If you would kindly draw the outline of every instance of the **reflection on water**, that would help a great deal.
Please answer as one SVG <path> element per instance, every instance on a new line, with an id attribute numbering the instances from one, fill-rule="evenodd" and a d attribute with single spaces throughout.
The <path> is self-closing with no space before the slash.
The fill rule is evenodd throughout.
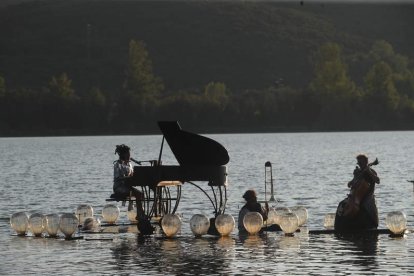
<path id="1" fill-rule="evenodd" d="M 283 250 L 290 251 L 298 251 L 300 248 L 300 240 L 298 237 L 294 236 L 283 236 L 279 239 L 278 243 L 278 247 Z"/>
<path id="2" fill-rule="evenodd" d="M 140 271 L 145 271 L 145 274 L 151 272 L 182 275 L 187 274 L 210 274 L 228 270 L 228 258 L 226 254 L 227 250 L 223 250 L 215 246 L 218 239 L 214 238 L 200 238 L 196 239 L 180 238 L 174 238 L 170 239 L 166 238 L 142 237 L 135 236 L 135 242 L 131 239 L 123 240 L 110 250 L 116 262 L 122 268 L 140 267 Z"/>
<path id="3" fill-rule="evenodd" d="M 122 233 L 133 233 L 138 234 L 139 232 L 137 226 L 138 225 L 130 224 L 124 224 L 126 225 L 121 224 L 119 225 L 113 225 L 105 226 L 101 227 L 99 231 L 96 232 L 103 233 L 111 233 L 115 234 Z"/>
<path id="4" fill-rule="evenodd" d="M 378 235 L 370 236 L 345 236 L 322 235 L 314 237 L 314 241 L 308 243 L 306 237 L 300 235 L 292 236 L 286 236 L 281 233 L 264 233 L 260 235 L 240 235 L 236 240 L 231 237 L 207 237 L 201 238 L 181 237 L 170 239 L 149 237 L 145 238 L 136 236 L 124 239 L 111 248 L 113 256 L 120 270 L 127 267 L 131 269 L 139 267 L 143 271 L 172 274 L 199 274 L 203 275 L 210 274 L 254 271 L 267 274 L 275 271 L 273 266 L 283 264 L 283 271 L 303 273 L 302 269 L 320 267 L 322 275 L 328 264 L 343 268 L 351 267 L 353 271 L 369 271 L 378 267 L 376 256 L 378 252 Z M 303 263 L 300 268 L 295 265 L 297 258 L 301 258 L 310 263 Z M 325 271 L 331 273 L 332 269 Z"/>
<path id="5" fill-rule="evenodd" d="M 226 236 L 224 237 L 220 237 L 217 241 L 217 247 L 222 249 L 230 251 L 231 250 L 234 248 L 235 242 L 232 237 Z"/>
<path id="6" fill-rule="evenodd" d="M 367 235 L 357 234 L 351 234 L 347 235 L 336 235 L 337 240 L 344 243 L 344 250 L 349 250 L 351 255 L 355 257 L 350 260 L 344 260 L 348 265 L 350 261 L 354 265 L 361 266 L 361 269 L 365 270 L 368 266 L 371 269 L 378 267 L 377 263 L 376 256 L 378 252 L 378 234 L 371 234 Z"/>
<path id="7" fill-rule="evenodd" d="M 246 252 L 256 252 L 257 254 L 261 254 L 261 251 L 263 251 L 263 247 L 264 243 L 263 239 L 257 235 L 246 235 L 248 236 L 243 235 L 239 235 L 240 240 L 242 243 L 245 249 L 251 249 Z"/>

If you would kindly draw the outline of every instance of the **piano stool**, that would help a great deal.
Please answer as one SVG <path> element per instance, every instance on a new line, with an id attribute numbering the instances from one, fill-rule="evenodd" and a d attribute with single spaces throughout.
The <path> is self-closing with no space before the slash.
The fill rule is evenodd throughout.
<path id="1" fill-rule="evenodd" d="M 172 187 L 181 186 L 183 183 L 180 181 L 163 181 L 159 182 L 157 186 L 160 187 Z"/>

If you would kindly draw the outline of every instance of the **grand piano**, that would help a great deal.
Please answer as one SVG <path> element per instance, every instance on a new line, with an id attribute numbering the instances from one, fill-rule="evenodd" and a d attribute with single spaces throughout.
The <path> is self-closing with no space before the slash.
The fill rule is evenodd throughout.
<path id="1" fill-rule="evenodd" d="M 141 189 L 145 195 L 144 204 L 144 210 L 147 216 L 151 218 L 159 218 L 168 213 L 175 213 L 181 197 L 182 185 L 186 183 L 190 184 L 200 190 L 210 201 L 213 206 L 213 212 L 215 216 L 224 213 L 227 199 L 227 194 L 226 190 L 227 182 L 227 172 L 226 165 L 229 161 L 229 156 L 227 150 L 219 143 L 209 138 L 196 134 L 182 130 L 177 121 L 161 121 L 157 123 L 163 135 L 158 159 L 147 161 L 149 165 L 141 165 L 146 161 L 140 161 L 132 160 L 140 165 L 134 166 L 134 175 L 131 180 L 131 185 Z M 165 140 L 180 165 L 163 165 L 161 158 Z M 206 182 L 208 186 L 204 187 L 193 182 Z"/>

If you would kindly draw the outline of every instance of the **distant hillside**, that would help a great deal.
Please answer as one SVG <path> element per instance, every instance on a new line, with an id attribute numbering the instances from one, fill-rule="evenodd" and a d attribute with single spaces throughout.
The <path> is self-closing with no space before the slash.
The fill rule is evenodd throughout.
<path id="1" fill-rule="evenodd" d="M 0 8 L 12 5 L 20 4 L 26 2 L 30 2 L 37 1 L 39 0 L 3 0 L 1 1 L 0 2 Z"/>
<path id="2" fill-rule="evenodd" d="M 269 86 L 280 77 L 292 87 L 301 87 L 308 83 L 311 77 L 310 54 L 324 42 L 333 41 L 342 45 L 346 53 L 354 53 L 368 50 L 375 39 L 386 39 L 405 55 L 414 56 L 411 16 L 414 10 L 414 5 L 368 5 L 310 4 L 300 5 L 298 1 L 293 4 L 264 2 L 223 2 L 193 1 L 186 2 L 134 1 L 51 0 L 31 2 L 0 8 L 0 74 L 6 79 L 8 86 L 22 86 L 41 87 L 54 75 L 67 72 L 77 90 L 89 89 L 92 85 L 106 89 L 118 89 L 123 81 L 129 41 L 133 39 L 144 41 L 150 54 L 156 74 L 162 78 L 167 89 L 175 90 L 180 88 L 201 87 L 211 81 L 222 81 L 234 90 L 248 88 L 261 88 Z"/>
<path id="3" fill-rule="evenodd" d="M 302 9 L 319 15 L 330 20 L 338 30 L 366 38 L 372 40 L 384 39 L 392 43 L 396 51 L 409 56 L 414 57 L 414 38 L 413 40 L 414 31 L 412 27 L 414 24 L 414 19 L 413 15 L 414 9 L 414 1 L 398 2 L 385 1 L 381 4 L 322 4 L 304 5 Z"/>

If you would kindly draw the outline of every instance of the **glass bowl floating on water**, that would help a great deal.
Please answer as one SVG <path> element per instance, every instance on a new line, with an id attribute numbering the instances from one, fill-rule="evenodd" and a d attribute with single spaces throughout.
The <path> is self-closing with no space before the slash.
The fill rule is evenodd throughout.
<path id="1" fill-rule="evenodd" d="M 102 216 L 104 220 L 105 221 L 109 224 L 115 224 L 115 223 L 119 216 L 120 212 L 120 210 L 118 206 L 113 204 L 109 204 L 105 205 L 102 211 Z"/>
<path id="2" fill-rule="evenodd" d="M 407 220 L 406 217 L 405 213 L 404 213 L 400 211 L 394 211 L 389 213 L 388 213 L 386 217 L 385 222 L 389 230 L 394 234 L 391 235 L 396 236 L 403 236 L 406 229 Z"/>
<path id="3" fill-rule="evenodd" d="M 306 223 L 308 219 L 308 212 L 306 208 L 302 206 L 295 206 L 290 208 L 291 212 L 295 213 L 298 217 L 299 220 L 298 225 L 299 227 L 305 224 L 307 224 Z"/>
<path id="4" fill-rule="evenodd" d="M 174 214 L 167 214 L 165 215 L 164 215 L 161 221 L 161 226 L 166 236 L 170 238 L 171 237 L 175 236 L 180 229 L 181 227 L 181 220 L 178 215 Z"/>
<path id="5" fill-rule="evenodd" d="M 235 222 L 234 217 L 229 214 L 219 214 L 215 219 L 215 226 L 217 230 L 220 234 L 222 236 L 228 236 L 233 230 L 235 226 Z"/>
<path id="6" fill-rule="evenodd" d="M 274 208 L 270 209 L 267 215 L 267 219 L 265 223 L 268 225 L 278 224 L 276 223 L 277 219 L 277 213 Z"/>
<path id="7" fill-rule="evenodd" d="M 76 215 L 71 213 L 66 213 L 61 215 L 60 220 L 59 226 L 60 230 L 65 236 L 66 239 L 70 239 L 73 234 L 78 229 L 79 221 Z"/>
<path id="8" fill-rule="evenodd" d="M 280 225 L 280 221 L 282 216 L 286 213 L 287 213 L 291 212 L 289 208 L 285 207 L 277 207 L 274 209 L 275 213 L 275 214 L 273 218 L 273 223 L 279 225 Z"/>
<path id="9" fill-rule="evenodd" d="M 29 228 L 31 232 L 32 232 L 34 236 L 39 237 L 41 236 L 45 228 L 45 218 L 43 214 L 37 213 L 33 213 L 35 214 L 30 215 L 29 220 Z"/>
<path id="10" fill-rule="evenodd" d="M 87 231 L 98 231 L 100 228 L 100 224 L 101 226 L 100 220 L 93 217 L 87 217 L 89 218 L 85 218 L 85 219 L 82 226 L 82 230 Z"/>
<path id="11" fill-rule="evenodd" d="M 137 219 L 137 210 L 135 204 L 134 204 L 132 208 L 132 209 L 127 211 L 127 217 L 130 222 L 134 224 L 136 224 L 138 222 Z"/>
<path id="12" fill-rule="evenodd" d="M 258 233 L 261 229 L 263 225 L 263 218 L 261 214 L 257 212 L 249 212 L 244 216 L 243 220 L 243 224 L 246 230 L 250 235 L 254 235 Z"/>
<path id="13" fill-rule="evenodd" d="M 93 217 L 94 211 L 93 212 L 93 207 L 90 205 L 84 204 L 82 204 L 78 206 L 75 212 L 76 216 L 78 217 L 79 223 L 79 224 L 83 224 L 85 219 L 89 217 Z"/>
<path id="14" fill-rule="evenodd" d="M 197 215 L 193 215 L 190 220 L 190 227 L 192 232 L 196 237 L 200 237 L 203 235 L 207 234 L 208 230 L 210 226 L 210 221 L 207 216 L 200 214 L 195 214 Z"/>
<path id="15" fill-rule="evenodd" d="M 16 231 L 17 235 L 22 236 L 24 236 L 26 233 L 28 228 L 29 218 L 26 212 L 19 212 L 13 214 L 10 219 L 10 224 L 14 231 Z"/>
<path id="16" fill-rule="evenodd" d="M 60 216 L 57 214 L 49 214 L 45 216 L 45 229 L 49 236 L 50 237 L 56 237 L 59 230 L 59 228 Z"/>
<path id="17" fill-rule="evenodd" d="M 324 220 L 324 225 L 325 229 L 330 230 L 334 229 L 335 221 L 336 214 L 334 213 L 329 213 L 325 215 Z"/>
<path id="18" fill-rule="evenodd" d="M 298 229 L 299 225 L 299 220 L 298 216 L 294 213 L 293 212 L 290 212 L 283 214 L 280 219 L 280 223 L 279 225 L 286 236 L 293 236 L 295 231 Z"/>

